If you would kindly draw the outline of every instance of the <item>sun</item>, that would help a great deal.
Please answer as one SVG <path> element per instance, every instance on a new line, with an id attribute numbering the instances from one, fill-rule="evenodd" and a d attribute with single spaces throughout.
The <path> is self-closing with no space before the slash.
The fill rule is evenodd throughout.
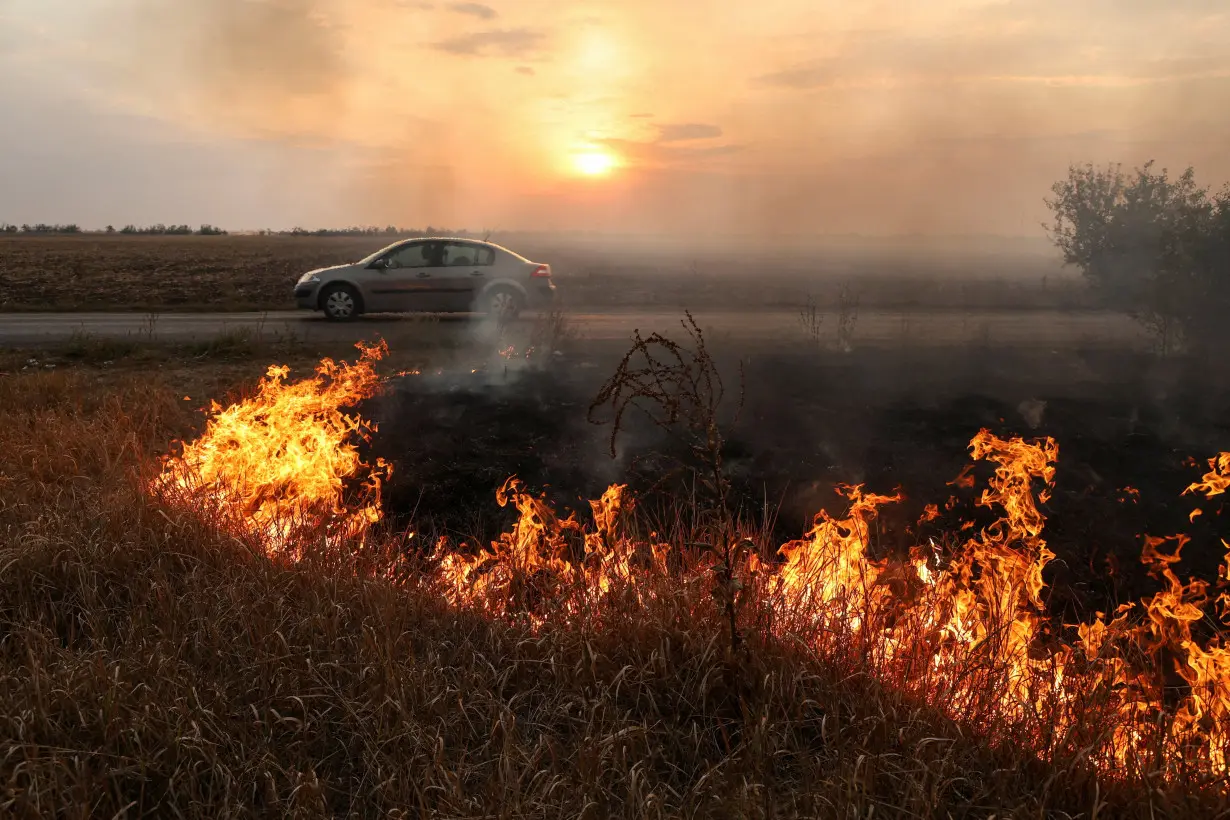
<path id="1" fill-rule="evenodd" d="M 616 165 L 616 160 L 614 156 L 608 153 L 600 151 L 587 151 L 573 156 L 573 165 L 576 171 L 585 176 L 592 177 L 599 177 L 608 175 Z"/>

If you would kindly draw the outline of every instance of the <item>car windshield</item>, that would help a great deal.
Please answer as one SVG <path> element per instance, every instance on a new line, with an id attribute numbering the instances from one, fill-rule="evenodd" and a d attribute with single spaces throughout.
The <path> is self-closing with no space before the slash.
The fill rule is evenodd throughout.
<path id="1" fill-rule="evenodd" d="M 403 244 L 404 240 L 402 240 L 385 246 L 358 261 L 356 265 L 366 265 L 370 264 L 382 255 L 399 245 Z"/>

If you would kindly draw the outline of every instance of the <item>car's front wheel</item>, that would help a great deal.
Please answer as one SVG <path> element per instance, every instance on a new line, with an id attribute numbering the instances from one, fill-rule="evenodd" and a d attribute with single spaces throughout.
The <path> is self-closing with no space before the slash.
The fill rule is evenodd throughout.
<path id="1" fill-rule="evenodd" d="M 320 297 L 320 305 L 326 319 L 333 321 L 352 321 L 363 311 L 360 297 L 355 289 L 345 284 L 327 287 Z"/>
<path id="2" fill-rule="evenodd" d="M 520 294 L 510 288 L 503 287 L 493 289 L 484 296 L 484 312 L 493 318 L 504 320 L 517 319 L 523 307 L 523 300 Z"/>

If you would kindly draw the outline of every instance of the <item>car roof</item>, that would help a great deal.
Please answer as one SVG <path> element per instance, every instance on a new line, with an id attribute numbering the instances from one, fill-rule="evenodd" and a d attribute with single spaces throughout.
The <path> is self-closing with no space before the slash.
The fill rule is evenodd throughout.
<path id="1" fill-rule="evenodd" d="M 500 246 L 485 240 L 467 237 L 435 236 L 425 236 L 423 237 L 411 237 L 402 241 L 408 242 L 419 241 L 440 241 L 470 243 L 487 245 L 498 248 Z"/>
<path id="2" fill-rule="evenodd" d="M 506 247 L 487 240 L 470 237 L 432 236 L 427 236 L 423 237 L 412 237 L 393 244 L 401 244 L 411 242 L 434 241 L 456 242 L 474 244 L 486 246 L 509 254 L 520 259 L 526 259 L 522 255 Z"/>
<path id="3" fill-rule="evenodd" d="M 413 242 L 438 241 L 465 243 L 484 246 L 508 255 L 527 264 L 530 260 L 524 256 L 508 248 L 489 241 L 468 237 L 426 236 L 424 237 L 411 237 L 397 240 L 366 257 L 362 261 L 374 258 L 380 254 L 388 251 L 392 248 L 403 246 Z"/>

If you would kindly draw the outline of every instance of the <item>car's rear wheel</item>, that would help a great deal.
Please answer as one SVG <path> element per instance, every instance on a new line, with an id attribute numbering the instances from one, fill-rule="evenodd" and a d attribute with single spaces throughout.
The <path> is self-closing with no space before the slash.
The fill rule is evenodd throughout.
<path id="1" fill-rule="evenodd" d="M 327 320 L 343 322 L 355 320 L 362 311 L 362 305 L 360 296 L 354 288 L 347 285 L 334 285 L 325 289 L 320 296 L 320 306 Z"/>
<path id="2" fill-rule="evenodd" d="M 484 296 L 484 312 L 491 317 L 503 320 L 511 320 L 518 317 L 523 307 L 523 299 L 521 295 L 510 288 L 502 287 L 493 289 Z"/>

